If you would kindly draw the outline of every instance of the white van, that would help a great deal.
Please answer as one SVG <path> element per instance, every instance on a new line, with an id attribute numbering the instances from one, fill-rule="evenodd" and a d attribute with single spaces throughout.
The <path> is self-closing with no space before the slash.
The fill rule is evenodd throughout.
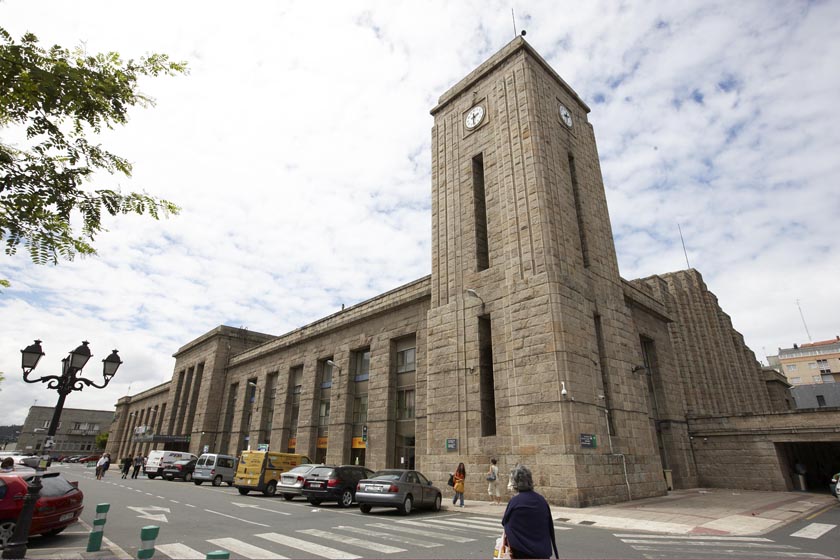
<path id="1" fill-rule="evenodd" d="M 206 481 L 211 482 L 213 486 L 220 486 L 223 482 L 228 484 L 229 486 L 233 484 L 237 459 L 233 456 L 211 453 L 205 453 L 200 456 L 195 466 L 193 477 L 193 481 L 195 485 L 200 485 Z"/>
<path id="2" fill-rule="evenodd" d="M 160 450 L 152 450 L 149 454 L 144 468 L 144 472 L 150 480 L 158 476 L 162 476 L 164 469 L 168 466 L 179 460 L 190 460 L 197 459 L 197 456 L 187 452 Z"/>

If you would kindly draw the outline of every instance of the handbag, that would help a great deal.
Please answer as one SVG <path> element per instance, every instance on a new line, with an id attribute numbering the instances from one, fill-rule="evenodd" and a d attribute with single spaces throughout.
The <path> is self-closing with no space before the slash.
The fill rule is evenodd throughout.
<path id="1" fill-rule="evenodd" d="M 497 538 L 495 544 L 493 555 L 493 559 L 510 559 L 511 557 L 510 548 L 504 530 L 501 537 Z"/>
<path id="2" fill-rule="evenodd" d="M 496 480 L 496 476 L 495 473 L 491 472 L 486 476 L 486 480 L 489 481 L 494 481 Z"/>
<path id="3" fill-rule="evenodd" d="M 451 473 L 448 481 L 447 484 L 452 487 L 454 487 L 455 483 L 454 480 L 454 475 L 452 474 Z"/>

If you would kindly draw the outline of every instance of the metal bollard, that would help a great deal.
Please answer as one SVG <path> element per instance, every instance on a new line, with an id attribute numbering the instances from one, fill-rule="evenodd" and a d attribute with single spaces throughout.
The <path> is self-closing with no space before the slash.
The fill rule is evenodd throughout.
<path id="1" fill-rule="evenodd" d="M 156 526 L 146 526 L 141 529 L 141 545 L 138 551 L 138 559 L 142 560 L 152 558 L 155 552 L 155 541 L 158 536 L 160 527 Z"/>
<path id="2" fill-rule="evenodd" d="M 230 556 L 230 552 L 223 550 L 218 550 L 216 551 L 208 552 L 206 556 L 206 560 L 229 560 Z"/>
<path id="3" fill-rule="evenodd" d="M 89 552 L 95 552 L 100 551 L 104 533 L 104 528 L 106 521 L 107 513 L 111 505 L 107 503 L 101 503 L 96 505 L 96 513 L 89 539 L 86 551 Z"/>

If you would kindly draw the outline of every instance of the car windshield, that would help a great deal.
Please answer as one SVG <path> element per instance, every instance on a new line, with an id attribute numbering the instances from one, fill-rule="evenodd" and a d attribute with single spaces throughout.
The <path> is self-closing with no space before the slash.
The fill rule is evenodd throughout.
<path id="1" fill-rule="evenodd" d="M 298 473 L 303 474 L 307 473 L 313 470 L 312 466 L 306 465 L 302 465 L 294 468 L 287 472 L 298 474 Z"/>
<path id="2" fill-rule="evenodd" d="M 402 471 L 385 470 L 383 471 L 379 471 L 373 474 L 371 478 L 373 480 L 379 480 L 398 481 L 402 476 Z"/>
<path id="3" fill-rule="evenodd" d="M 207 459 L 209 458 L 203 456 L 199 458 L 196 464 L 196 466 L 203 466 L 205 465 L 205 461 L 209 460 Z M 212 461 L 209 463 L 212 464 Z"/>
<path id="4" fill-rule="evenodd" d="M 318 476 L 324 477 L 328 477 L 332 475 L 334 470 L 332 467 L 315 467 L 310 473 L 313 477 Z"/>
<path id="5" fill-rule="evenodd" d="M 190 463 L 190 461 L 188 460 L 180 460 L 173 463 L 176 465 L 186 465 Z"/>

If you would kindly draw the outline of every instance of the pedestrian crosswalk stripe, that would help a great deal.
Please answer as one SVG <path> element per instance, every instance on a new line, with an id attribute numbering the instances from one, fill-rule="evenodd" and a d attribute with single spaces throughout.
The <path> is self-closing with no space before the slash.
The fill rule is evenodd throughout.
<path id="1" fill-rule="evenodd" d="M 761 542 L 774 542 L 770 539 L 759 537 L 733 536 L 716 536 L 712 535 L 704 536 L 689 536 L 667 535 L 654 535 L 642 533 L 637 533 L 633 534 L 614 534 L 613 536 L 620 538 L 630 537 L 631 538 L 657 539 L 680 540 L 694 540 L 715 541 L 713 540 L 730 541 Z"/>
<path id="2" fill-rule="evenodd" d="M 833 524 L 812 523 L 802 529 L 790 535 L 790 536 L 795 537 L 811 539 L 817 539 L 837 526 Z"/>
<path id="3" fill-rule="evenodd" d="M 338 526 L 333 529 L 351 532 L 356 534 L 379 538 L 380 539 L 385 540 L 418 546 L 422 548 L 433 548 L 443 546 L 439 543 L 433 543 L 426 540 L 422 541 L 405 537 L 394 535 L 384 534 L 380 531 L 373 531 L 356 527 L 348 526 Z"/>
<path id="4" fill-rule="evenodd" d="M 477 529 L 495 533 L 496 532 L 500 533 L 502 528 L 501 525 L 496 527 L 492 527 L 485 525 L 473 524 L 462 521 L 429 519 L 427 522 L 436 526 L 439 525 L 450 526 L 459 529 Z"/>
<path id="5" fill-rule="evenodd" d="M 329 540 L 336 541 L 386 554 L 390 554 L 400 552 L 405 552 L 406 549 L 391 546 L 363 540 L 316 529 L 298 530 L 297 532 Z"/>
<path id="6" fill-rule="evenodd" d="M 155 545 L 155 551 L 160 552 L 172 559 L 177 560 L 186 560 L 205 557 L 204 554 L 188 546 L 181 543 L 170 543 L 172 544 Z"/>
<path id="7" fill-rule="evenodd" d="M 772 543 L 767 544 L 763 543 L 733 541 L 691 541 L 642 539 L 622 539 L 622 542 L 630 544 L 672 545 L 677 545 L 689 547 L 696 547 L 700 546 L 707 547 L 731 547 L 761 549 L 779 549 L 798 550 L 797 547 Z"/>
<path id="8" fill-rule="evenodd" d="M 491 526 L 495 528 L 501 528 L 501 519 L 491 519 L 480 517 L 467 517 L 466 520 L 472 523 L 484 524 L 488 526 Z"/>
<path id="9" fill-rule="evenodd" d="M 233 538 L 219 538 L 206 541 L 212 544 L 228 551 L 235 555 L 254 560 L 288 560 L 285 556 L 280 555 L 270 551 Z"/>
<path id="10" fill-rule="evenodd" d="M 821 559 L 829 560 L 830 557 L 817 553 L 808 553 L 797 550 L 793 551 L 759 550 L 723 550 L 719 548 L 712 549 L 645 546 L 633 546 L 636 551 L 643 552 L 645 557 L 649 559 L 662 558 L 673 558 L 679 556 L 683 556 L 691 558 L 709 557 L 710 559 L 723 558 L 798 558 Z"/>
<path id="11" fill-rule="evenodd" d="M 334 560 L 344 559 L 349 560 L 354 560 L 362 557 L 344 551 L 321 545 L 278 533 L 262 533 L 254 536 L 261 538 L 286 546 L 293 548 L 318 556 Z"/>
<path id="12" fill-rule="evenodd" d="M 443 534 L 438 531 L 425 531 L 421 529 L 406 527 L 395 526 L 383 523 L 373 523 L 366 526 L 392 531 L 403 532 L 417 536 L 432 537 L 447 541 L 463 543 L 476 541 L 475 539 L 458 535 Z M 406 521 L 398 521 L 397 523 L 411 524 L 416 522 Z"/>

